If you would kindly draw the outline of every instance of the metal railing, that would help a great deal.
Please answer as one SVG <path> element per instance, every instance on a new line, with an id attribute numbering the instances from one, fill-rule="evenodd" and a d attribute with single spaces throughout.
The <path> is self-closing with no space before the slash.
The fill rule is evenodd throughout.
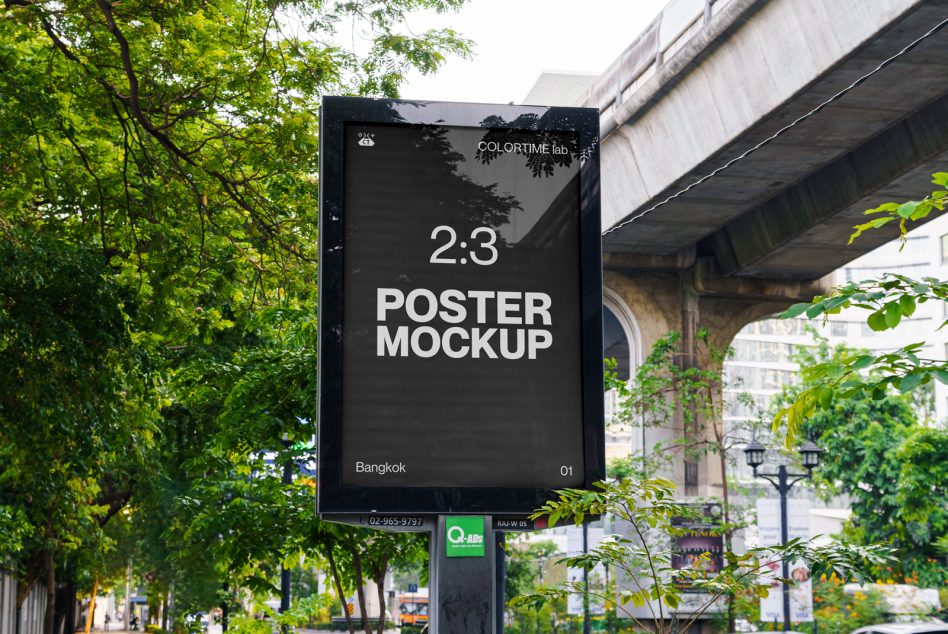
<path id="1" fill-rule="evenodd" d="M 661 66 L 683 48 L 699 33 L 703 30 L 730 0 L 671 0 L 662 11 L 607 69 L 581 100 L 585 106 L 598 108 L 603 119 L 614 116 L 617 105 L 626 101 L 657 72 Z"/>

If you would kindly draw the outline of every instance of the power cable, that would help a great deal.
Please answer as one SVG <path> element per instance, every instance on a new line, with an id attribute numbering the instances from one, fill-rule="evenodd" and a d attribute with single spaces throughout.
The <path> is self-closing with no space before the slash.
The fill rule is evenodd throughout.
<path id="1" fill-rule="evenodd" d="M 682 189 L 646 209 L 603 232 L 602 236 L 606 236 L 630 224 L 681 196 L 692 189 L 714 177 L 773 141 L 785 133 L 821 111 L 829 105 L 835 102 L 905 54 L 917 47 L 921 42 L 939 31 L 948 24 L 948 17 L 924 34 L 909 44 L 897 53 L 883 61 L 871 71 L 860 77 L 825 101 L 768 137 L 726 163 Z"/>

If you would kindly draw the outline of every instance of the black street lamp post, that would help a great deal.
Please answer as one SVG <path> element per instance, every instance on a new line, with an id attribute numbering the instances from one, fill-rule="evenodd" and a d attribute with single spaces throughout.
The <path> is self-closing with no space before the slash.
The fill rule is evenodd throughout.
<path id="1" fill-rule="evenodd" d="M 787 496 L 793 485 L 802 480 L 810 479 L 812 475 L 812 469 L 819 465 L 821 449 L 811 440 L 807 440 L 800 449 L 803 467 L 808 471 L 804 474 L 792 473 L 788 471 L 786 465 L 779 465 L 776 473 L 758 473 L 757 469 L 763 464 L 766 449 L 755 437 L 744 449 L 747 464 L 752 468 L 754 476 L 762 478 L 771 483 L 777 490 L 780 498 L 781 516 L 781 542 L 784 546 L 789 541 L 788 532 L 788 509 Z M 789 584 L 784 580 L 782 589 L 783 607 L 783 631 L 790 631 L 791 627 L 790 614 L 790 601 Z M 789 578 L 788 561 L 783 557 L 782 566 L 782 575 L 785 580 Z"/>
<path id="2" fill-rule="evenodd" d="M 281 598 L 279 612 L 284 613 L 290 609 L 291 578 L 290 571 L 283 562 L 281 564 Z M 292 484 L 293 478 L 294 461 L 290 456 L 284 459 L 282 474 L 282 484 L 287 485 Z M 287 451 L 293 445 L 285 435 L 280 442 Z M 282 630 L 287 630 L 285 625 Z"/>

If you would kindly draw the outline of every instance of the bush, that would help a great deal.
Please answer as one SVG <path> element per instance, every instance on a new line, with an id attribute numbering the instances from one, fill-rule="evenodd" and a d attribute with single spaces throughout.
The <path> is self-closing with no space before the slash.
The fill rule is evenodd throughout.
<path id="1" fill-rule="evenodd" d="M 852 596 L 847 596 L 843 590 L 843 582 L 834 574 L 828 578 L 824 575 L 813 581 L 814 616 L 819 632 L 826 634 L 845 634 L 857 628 L 887 621 L 887 605 L 882 595 L 875 591 L 857 592 Z M 812 631 L 812 624 L 800 624 L 796 626 L 802 631 Z"/>
<path id="2" fill-rule="evenodd" d="M 275 626 L 274 622 L 269 619 L 259 619 L 244 613 L 229 616 L 228 632 L 235 632 L 238 634 L 273 634 Z"/>

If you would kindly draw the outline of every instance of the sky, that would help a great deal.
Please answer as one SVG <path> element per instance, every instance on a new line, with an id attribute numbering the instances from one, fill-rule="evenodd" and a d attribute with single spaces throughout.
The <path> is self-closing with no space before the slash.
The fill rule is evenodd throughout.
<path id="1" fill-rule="evenodd" d="M 521 103 L 542 71 L 602 72 L 658 14 L 668 0 L 470 0 L 459 13 L 442 14 L 418 13 L 408 19 L 408 25 L 414 34 L 430 28 L 452 28 L 475 43 L 472 59 L 450 58 L 435 75 L 426 77 L 418 73 L 411 74 L 401 90 L 401 97 L 408 99 L 494 103 Z"/>

